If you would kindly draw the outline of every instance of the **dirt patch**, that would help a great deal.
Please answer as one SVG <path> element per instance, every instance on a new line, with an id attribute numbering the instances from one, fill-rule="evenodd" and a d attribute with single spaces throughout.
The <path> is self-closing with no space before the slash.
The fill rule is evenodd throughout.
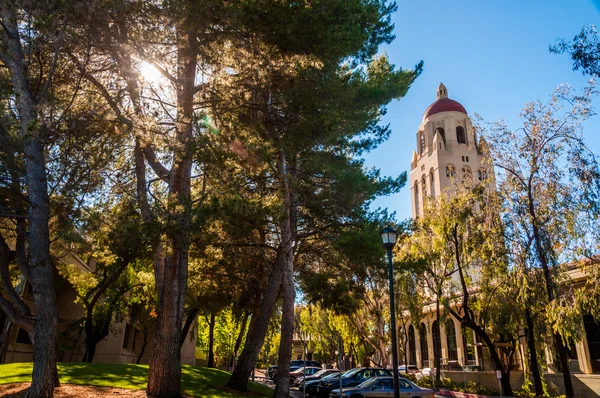
<path id="1" fill-rule="evenodd" d="M 77 397 L 94 398 L 99 397 L 146 398 L 146 392 L 142 390 L 133 390 L 108 387 L 86 386 L 64 384 L 54 389 L 54 396 L 58 398 L 73 398 Z M 24 398 L 31 383 L 13 383 L 0 385 L 0 396 L 6 398 Z"/>

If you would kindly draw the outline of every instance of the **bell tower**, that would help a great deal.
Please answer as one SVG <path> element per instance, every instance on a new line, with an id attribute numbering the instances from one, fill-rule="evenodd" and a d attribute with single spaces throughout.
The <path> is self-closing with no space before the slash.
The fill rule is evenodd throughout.
<path id="1" fill-rule="evenodd" d="M 409 178 L 412 202 L 412 217 L 416 218 L 423 214 L 423 205 L 426 197 L 435 197 L 450 188 L 455 180 L 470 179 L 486 180 L 488 173 L 482 150 L 483 140 L 478 141 L 470 119 L 465 108 L 458 102 L 449 98 L 446 86 L 441 82 L 437 90 L 437 99 L 426 110 L 416 135 L 417 150 L 413 154 L 411 162 L 411 170 Z"/>

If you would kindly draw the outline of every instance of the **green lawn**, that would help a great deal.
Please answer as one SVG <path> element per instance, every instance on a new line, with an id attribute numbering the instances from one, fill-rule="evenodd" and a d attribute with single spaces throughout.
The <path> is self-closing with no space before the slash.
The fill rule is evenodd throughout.
<path id="1" fill-rule="evenodd" d="M 148 365 L 110 364 L 58 363 L 58 370 L 61 383 L 72 384 L 102 386 L 131 389 L 146 389 Z M 240 397 L 244 394 L 232 392 L 223 388 L 229 377 L 230 373 L 217 369 L 203 368 L 184 365 L 182 369 L 182 394 L 197 397 Z M 0 365 L 0 384 L 26 382 L 31 382 L 32 363 L 12 363 Z M 249 382 L 249 388 L 253 396 L 271 396 L 273 391 L 264 385 Z"/>

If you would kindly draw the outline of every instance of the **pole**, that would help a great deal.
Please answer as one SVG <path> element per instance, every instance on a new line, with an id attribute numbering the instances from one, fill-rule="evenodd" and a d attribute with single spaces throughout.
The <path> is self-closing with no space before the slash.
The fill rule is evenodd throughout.
<path id="1" fill-rule="evenodd" d="M 305 395 L 306 381 L 306 365 L 307 349 L 306 342 L 303 342 L 304 346 L 304 352 L 303 350 L 304 359 L 304 363 L 303 382 L 303 398 L 306 394 Z"/>
<path id="2" fill-rule="evenodd" d="M 339 368 L 340 372 L 339 379 L 339 397 L 342 398 L 342 390 L 343 386 L 342 375 L 342 366 L 343 346 L 342 338 L 343 337 L 339 336 Z"/>
<path id="3" fill-rule="evenodd" d="M 387 248 L 388 259 L 389 279 L 390 301 L 391 326 L 392 354 L 393 378 L 393 382 L 394 398 L 400 398 L 398 381 L 399 382 L 397 349 L 396 334 L 395 309 L 394 296 L 393 277 L 392 248 Z"/>

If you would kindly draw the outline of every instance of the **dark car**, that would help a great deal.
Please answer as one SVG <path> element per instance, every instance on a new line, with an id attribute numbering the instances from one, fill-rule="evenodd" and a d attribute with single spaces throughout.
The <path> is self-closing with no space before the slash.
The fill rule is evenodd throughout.
<path id="1" fill-rule="evenodd" d="M 335 369 L 323 369 L 310 376 L 296 378 L 295 382 L 294 383 L 295 386 L 301 386 L 302 383 L 305 382 L 317 380 L 317 381 L 322 378 L 329 375 L 334 374 L 334 373 L 338 375 L 339 371 Z"/>
<path id="2" fill-rule="evenodd" d="M 392 376 L 391 370 L 379 368 L 354 368 L 344 373 L 341 377 L 341 388 L 354 387 L 373 377 L 386 376 Z M 317 388 L 317 397 L 327 397 L 333 389 L 340 389 L 340 378 L 338 377 L 325 380 L 323 379 L 319 381 Z"/>
<path id="3" fill-rule="evenodd" d="M 268 378 L 272 379 L 273 381 L 277 376 L 277 370 L 278 366 L 276 365 L 272 365 L 274 366 L 270 366 L 267 372 Z M 299 369 L 304 366 L 303 361 L 291 361 L 290 366 L 290 373 L 295 371 Z M 311 361 L 307 361 L 307 367 L 308 365 L 309 367 L 308 363 Z M 314 361 L 311 363 L 319 363 Z M 299 364 L 299 362 L 302 362 L 302 364 Z"/>
<path id="4" fill-rule="evenodd" d="M 304 377 L 308 377 L 322 370 L 321 368 L 317 367 L 309 366 L 305 366 L 307 367 L 302 367 L 292 372 L 290 372 L 290 383 L 292 384 L 294 383 L 296 379 L 303 379 Z"/>
<path id="5" fill-rule="evenodd" d="M 312 397 L 317 395 L 317 390 L 318 384 L 320 380 L 325 380 L 331 378 L 336 378 L 340 374 L 336 369 L 334 373 L 330 373 L 324 376 L 319 379 L 312 380 L 308 380 L 304 383 L 300 383 L 298 388 L 301 392 L 305 391 L 307 397 Z M 338 384 L 339 386 L 339 381 Z"/>
<path id="6" fill-rule="evenodd" d="M 322 367 L 321 363 L 317 361 L 307 360 L 308 361 L 300 360 L 293 360 L 290 362 L 290 366 L 296 366 L 301 367 L 308 366 L 317 367 L 321 368 Z"/>
<path id="7" fill-rule="evenodd" d="M 342 398 L 388 398 L 393 396 L 393 377 L 374 377 L 355 387 L 347 388 L 342 388 Z M 422 388 L 404 378 L 398 378 L 398 385 L 401 398 L 434 398 L 434 391 L 430 389 Z M 330 398 L 339 398 L 339 388 L 330 391 Z"/>

